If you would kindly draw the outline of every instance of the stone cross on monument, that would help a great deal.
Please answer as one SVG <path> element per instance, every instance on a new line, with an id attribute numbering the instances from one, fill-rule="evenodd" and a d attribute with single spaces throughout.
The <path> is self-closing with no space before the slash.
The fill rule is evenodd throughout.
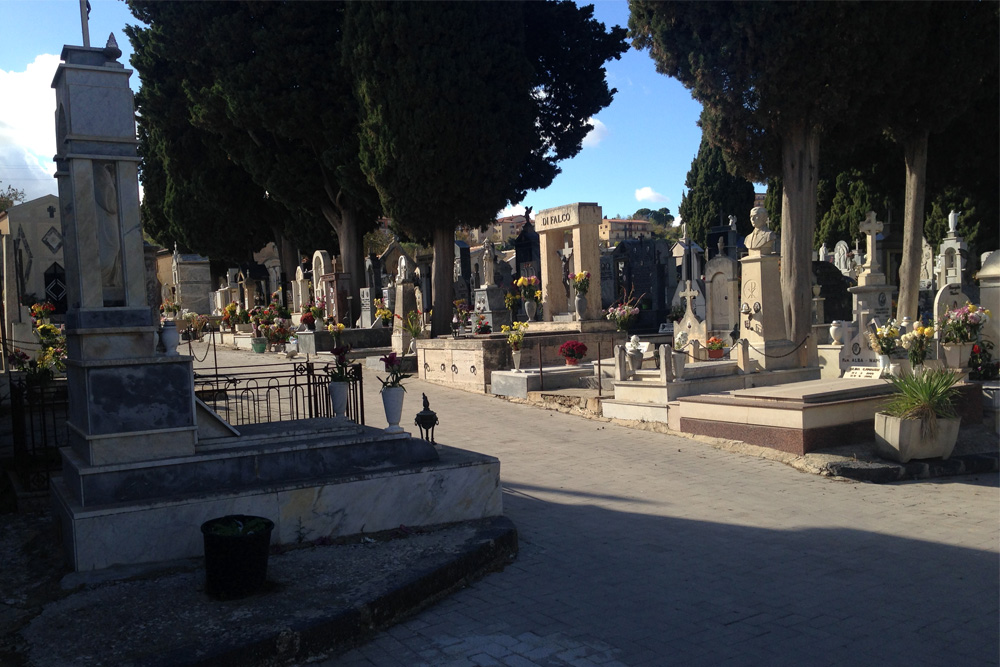
<path id="1" fill-rule="evenodd" d="M 89 0 L 79 0 L 80 6 L 82 30 L 83 46 L 88 48 L 90 47 L 89 26 L 88 19 L 91 8 L 90 5 Z"/>
<path id="2" fill-rule="evenodd" d="M 693 307 L 694 301 L 701 293 L 697 290 L 691 288 L 691 279 L 687 279 L 685 285 L 685 290 L 680 292 L 679 296 L 685 299 L 686 303 L 686 313 L 694 317 L 694 312 Z"/>
<path id="3" fill-rule="evenodd" d="M 859 230 L 866 235 L 867 241 L 867 255 L 864 266 L 867 273 L 880 273 L 880 268 L 877 257 L 876 248 L 876 235 L 883 230 L 883 223 L 876 220 L 876 215 L 874 211 L 869 211 L 866 216 L 865 220 L 859 225 Z"/>

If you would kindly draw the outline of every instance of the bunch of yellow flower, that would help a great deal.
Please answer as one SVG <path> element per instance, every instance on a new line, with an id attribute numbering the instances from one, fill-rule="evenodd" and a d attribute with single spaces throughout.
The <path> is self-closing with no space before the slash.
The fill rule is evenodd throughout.
<path id="1" fill-rule="evenodd" d="M 525 300 L 540 301 L 541 299 L 541 291 L 537 289 L 539 282 L 538 278 L 534 276 L 530 276 L 526 277 L 522 276 L 514 283 L 521 290 L 522 296 Z"/>
<path id="2" fill-rule="evenodd" d="M 513 351 L 518 351 L 522 345 L 526 330 L 528 327 L 528 322 L 515 322 L 513 327 L 506 325 L 501 325 L 501 332 L 507 334 L 507 341 Z"/>
<path id="3" fill-rule="evenodd" d="M 912 331 L 903 335 L 900 340 L 902 347 L 907 350 L 907 354 L 912 368 L 914 368 L 923 364 L 927 354 L 929 341 L 933 339 L 934 333 L 933 327 L 924 327 L 918 324 Z"/>

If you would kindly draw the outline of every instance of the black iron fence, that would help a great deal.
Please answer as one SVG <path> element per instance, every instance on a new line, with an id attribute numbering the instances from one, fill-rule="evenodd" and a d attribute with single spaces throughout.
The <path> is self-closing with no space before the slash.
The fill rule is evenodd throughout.
<path id="1" fill-rule="evenodd" d="M 58 448 L 67 443 L 67 387 L 65 378 L 43 379 L 12 372 L 10 379 L 10 439 L 0 451 L 0 458 L 10 461 L 23 491 L 30 492 L 45 491 L 49 486 L 49 475 L 60 468 L 61 463 Z"/>
<path id="2" fill-rule="evenodd" d="M 231 425 L 240 425 L 333 416 L 329 387 L 333 365 L 305 362 L 221 368 L 195 371 L 194 386 L 196 395 Z M 67 445 L 67 386 L 65 377 L 41 380 L 12 372 L 10 379 L 10 438 L 0 438 L 0 468 L 11 467 L 24 491 L 32 492 L 48 490 L 50 476 L 62 467 L 58 449 Z M 361 363 L 347 367 L 349 390 L 347 418 L 364 425 L 363 377 Z"/>
<path id="3" fill-rule="evenodd" d="M 249 424 L 333 416 L 329 387 L 334 369 L 333 364 L 320 364 L 309 361 L 293 364 L 269 364 L 195 371 L 195 392 L 197 396 L 233 426 Z M 361 364 L 354 364 L 347 367 L 349 386 L 347 418 L 364 425 L 363 377 Z"/>

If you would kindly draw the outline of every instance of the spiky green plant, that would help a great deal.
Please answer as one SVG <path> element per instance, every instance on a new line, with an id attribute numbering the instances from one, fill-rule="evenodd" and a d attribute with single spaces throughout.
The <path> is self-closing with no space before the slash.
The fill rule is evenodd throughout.
<path id="1" fill-rule="evenodd" d="M 907 374 L 899 376 L 892 376 L 888 379 L 893 385 L 895 392 L 881 410 L 892 416 L 904 419 L 918 419 L 922 421 L 921 431 L 924 436 L 933 436 L 937 429 L 937 418 L 952 419 L 957 417 L 955 402 L 958 396 L 958 391 L 954 386 L 960 378 L 960 374 L 947 370 L 929 370 L 920 375 Z"/>

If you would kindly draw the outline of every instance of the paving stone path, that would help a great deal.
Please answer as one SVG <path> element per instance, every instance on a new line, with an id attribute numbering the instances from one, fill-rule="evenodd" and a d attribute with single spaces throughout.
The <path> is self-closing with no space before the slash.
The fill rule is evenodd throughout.
<path id="1" fill-rule="evenodd" d="M 501 459 L 505 512 L 519 528 L 520 554 L 514 563 L 382 633 L 366 645 L 320 664 L 349 666 L 482 665 L 872 665 L 997 665 L 1000 658 L 1000 555 L 1000 497 L 997 474 L 880 485 L 847 482 L 801 473 L 780 463 L 736 455 L 688 439 L 632 429 L 409 380 L 404 415 L 419 411 L 422 391 L 441 419 L 437 441 L 494 455 Z M 383 425 L 375 375 L 365 372 L 368 424 Z"/>

